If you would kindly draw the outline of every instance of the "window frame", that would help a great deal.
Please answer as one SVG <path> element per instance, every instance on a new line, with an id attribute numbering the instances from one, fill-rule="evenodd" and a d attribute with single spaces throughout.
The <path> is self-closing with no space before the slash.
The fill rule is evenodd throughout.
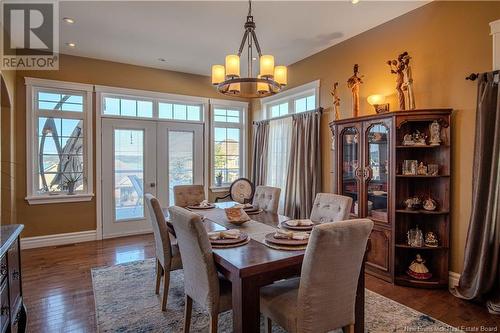
<path id="1" fill-rule="evenodd" d="M 310 110 L 302 111 L 305 112 L 311 111 L 319 107 L 319 94 L 320 80 L 317 80 L 310 82 L 303 85 L 286 90 L 273 96 L 266 97 L 261 99 L 262 113 L 264 119 L 278 119 L 282 117 L 286 117 L 297 113 L 295 108 L 295 104 L 296 100 L 313 95 L 315 96 L 315 108 Z M 288 102 L 288 106 L 289 114 L 283 115 L 276 117 L 271 116 L 271 107 Z"/>
<path id="2" fill-rule="evenodd" d="M 92 119 L 93 99 L 93 85 L 25 77 L 26 95 L 26 157 L 27 173 L 26 184 L 27 188 L 25 200 L 31 205 L 70 202 L 90 201 L 94 196 L 93 161 L 92 133 L 93 133 Z M 83 160 L 84 164 L 83 175 L 86 187 L 84 191 L 70 195 L 64 192 L 48 193 L 39 194 L 35 189 L 35 171 L 38 171 L 38 156 L 39 144 L 38 135 L 35 135 L 35 129 L 38 129 L 38 119 L 41 117 L 50 117 L 68 119 L 82 119 L 84 130 L 84 149 Z M 37 92 L 42 91 L 64 92 L 82 95 L 83 107 L 83 112 L 59 111 L 53 111 L 39 110 L 36 104 L 37 100 Z"/>
<path id="3" fill-rule="evenodd" d="M 209 187 L 212 192 L 220 192 L 227 191 L 231 184 L 231 182 L 223 182 L 221 186 L 217 186 L 215 182 L 215 127 L 234 128 L 240 129 L 239 149 L 240 153 L 239 177 L 237 178 L 247 177 L 247 163 L 248 159 L 247 157 L 248 151 L 247 147 L 248 143 L 247 128 L 248 122 L 247 118 L 248 112 L 248 103 L 244 102 L 225 100 L 211 99 L 210 102 L 210 171 L 208 176 L 209 178 Z M 240 122 L 236 123 L 230 122 L 215 122 L 215 108 L 231 109 L 240 111 Z"/>

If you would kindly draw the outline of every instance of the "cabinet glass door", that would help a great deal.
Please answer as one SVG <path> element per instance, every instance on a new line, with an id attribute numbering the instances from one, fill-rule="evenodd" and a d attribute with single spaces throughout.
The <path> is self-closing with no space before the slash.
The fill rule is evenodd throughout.
<path id="1" fill-rule="evenodd" d="M 389 129 L 384 123 L 371 124 L 366 133 L 367 154 L 365 164 L 366 164 L 364 174 L 366 181 L 367 205 L 366 203 L 367 216 L 375 220 L 383 222 L 387 222 L 388 198 L 389 159 Z"/>
<path id="2" fill-rule="evenodd" d="M 346 127 L 341 133 L 341 157 L 342 177 L 340 186 L 341 194 L 353 198 L 353 203 L 351 213 L 356 216 L 359 216 L 360 209 L 358 200 L 360 196 L 359 176 L 360 168 L 359 159 L 360 155 L 359 148 L 360 146 L 359 141 L 360 137 L 358 128 L 354 127 Z"/>

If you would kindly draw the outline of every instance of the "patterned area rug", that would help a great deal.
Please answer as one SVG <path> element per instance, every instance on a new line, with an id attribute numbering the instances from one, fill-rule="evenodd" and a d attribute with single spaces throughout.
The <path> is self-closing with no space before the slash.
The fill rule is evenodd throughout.
<path id="1" fill-rule="evenodd" d="M 154 259 L 148 259 L 119 265 L 92 269 L 92 277 L 96 308 L 96 319 L 98 332 L 132 332 L 136 333 L 151 332 L 182 332 L 184 301 L 183 277 L 182 270 L 171 273 L 170 289 L 166 313 L 160 310 L 161 296 L 154 294 L 155 280 L 155 267 Z M 366 290 L 366 332 L 450 332 L 456 330 L 441 322 L 371 291 Z M 208 332 L 208 315 L 194 303 L 192 316 L 191 333 Z M 231 310 L 219 315 L 219 332 L 227 333 L 232 332 L 232 319 Z M 273 326 L 273 333 L 286 333 L 278 326 Z M 264 331 L 262 319 L 260 331 Z"/>

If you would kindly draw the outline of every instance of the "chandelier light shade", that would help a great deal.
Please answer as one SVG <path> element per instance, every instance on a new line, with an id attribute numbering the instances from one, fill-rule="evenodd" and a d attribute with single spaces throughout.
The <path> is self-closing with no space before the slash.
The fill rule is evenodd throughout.
<path id="1" fill-rule="evenodd" d="M 273 55 L 263 55 L 255 32 L 256 26 L 253 17 L 251 13 L 252 5 L 250 0 L 247 19 L 244 25 L 244 34 L 237 54 L 230 54 L 225 57 L 225 66 L 217 65 L 212 65 L 212 83 L 217 89 L 222 94 L 247 98 L 254 98 L 263 97 L 275 94 L 281 90 L 287 83 L 287 66 L 275 66 L 275 60 Z M 240 72 L 240 58 L 246 45 L 247 51 L 247 58 L 248 64 L 247 73 L 247 77 L 241 77 Z M 254 47 L 259 57 L 259 69 L 257 77 L 253 77 L 253 51 Z"/>
<path id="2" fill-rule="evenodd" d="M 222 65 L 213 65 L 212 68 L 212 84 L 216 85 L 224 81 L 225 79 L 225 67 Z"/>

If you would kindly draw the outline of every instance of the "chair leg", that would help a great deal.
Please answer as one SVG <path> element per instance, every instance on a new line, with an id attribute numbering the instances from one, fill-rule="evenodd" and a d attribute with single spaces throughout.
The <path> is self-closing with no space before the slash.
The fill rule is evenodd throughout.
<path id="1" fill-rule="evenodd" d="M 271 318 L 267 317 L 263 318 L 265 319 L 265 332 L 268 333 L 272 333 L 272 322 Z"/>
<path id="2" fill-rule="evenodd" d="M 187 295 L 186 294 L 185 300 L 185 304 L 184 323 L 184 333 L 189 333 L 190 329 L 191 316 L 192 310 L 192 298 Z"/>
<path id="3" fill-rule="evenodd" d="M 162 308 L 161 306 L 162 311 L 165 311 L 166 309 L 167 300 L 169 291 L 170 273 L 170 272 L 165 269 L 163 270 L 164 274 L 164 282 L 162 300 Z"/>
<path id="4" fill-rule="evenodd" d="M 209 332 L 212 333 L 217 333 L 218 331 L 218 314 L 214 314 L 216 315 L 210 315 L 210 327 Z"/>
<path id="5" fill-rule="evenodd" d="M 352 324 L 350 325 L 344 326 L 343 328 L 343 332 L 346 333 L 354 333 L 354 324 Z"/>
<path id="6" fill-rule="evenodd" d="M 163 268 L 160 263 L 159 260 L 156 260 L 156 283 L 155 294 L 159 295 L 161 277 L 162 276 Z"/>

